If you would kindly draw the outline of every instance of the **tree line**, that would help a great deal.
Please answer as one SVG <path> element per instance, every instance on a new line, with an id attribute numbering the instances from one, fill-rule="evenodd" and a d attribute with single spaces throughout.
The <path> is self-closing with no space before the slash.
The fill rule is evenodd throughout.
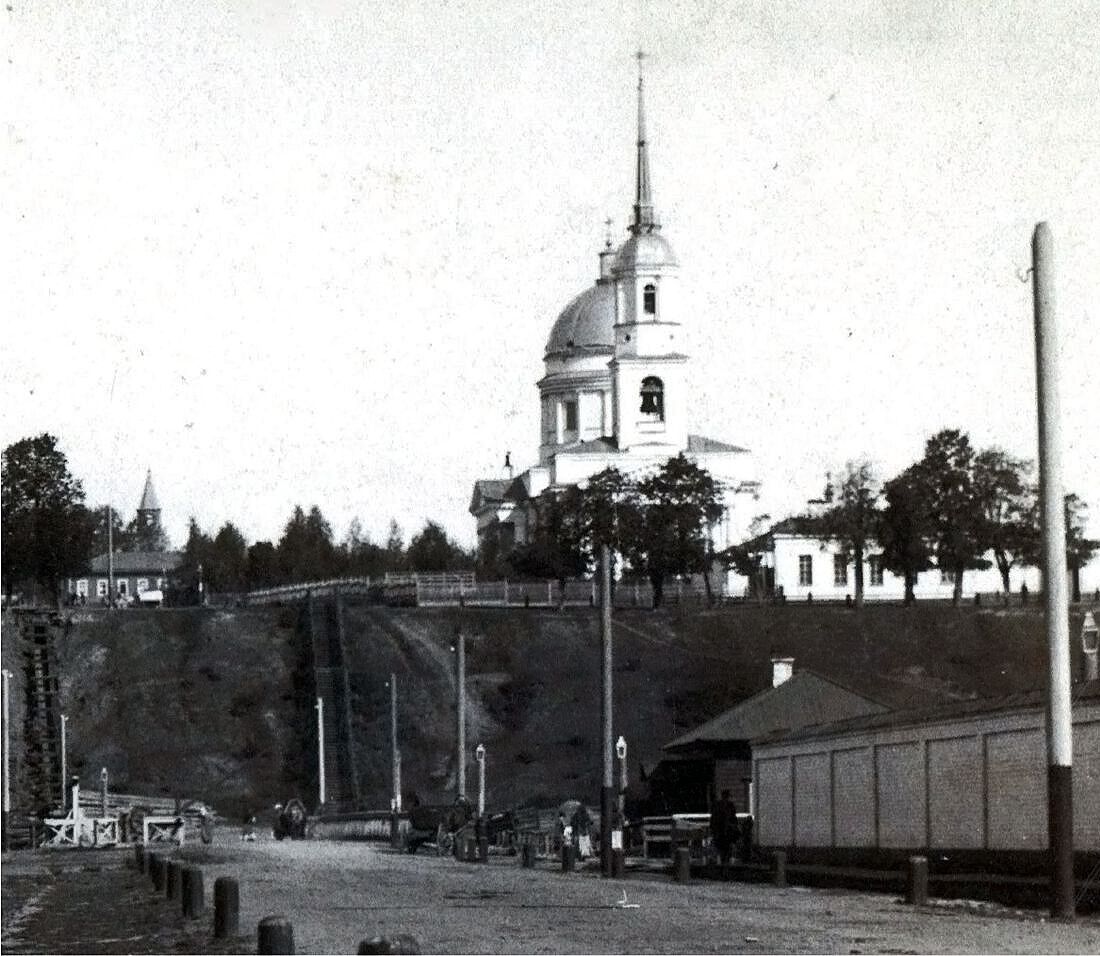
<path id="1" fill-rule="evenodd" d="M 82 481 L 72 473 L 56 436 L 46 433 L 18 441 L 3 449 L 0 473 L 3 588 L 10 605 L 14 591 L 37 588 L 56 603 L 63 579 L 86 574 L 91 559 L 108 551 L 167 551 L 170 545 L 161 527 L 123 521 L 118 509 L 106 506 L 88 507 Z M 402 529 L 392 520 L 385 544 L 373 544 L 356 518 L 340 542 L 317 506 L 308 511 L 296 506 L 278 541 L 258 541 L 250 545 L 232 520 L 210 535 L 191 518 L 178 582 L 173 582 L 181 600 L 196 596 L 200 577 L 207 590 L 235 592 L 309 580 L 348 576 L 374 576 L 396 571 L 430 572 L 473 569 L 475 556 L 450 539 L 440 524 L 430 520 L 405 544 Z"/>

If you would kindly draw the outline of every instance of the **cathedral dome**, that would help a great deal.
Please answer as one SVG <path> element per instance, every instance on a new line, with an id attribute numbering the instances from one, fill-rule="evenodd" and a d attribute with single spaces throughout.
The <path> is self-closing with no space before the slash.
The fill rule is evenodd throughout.
<path id="1" fill-rule="evenodd" d="M 546 345 L 546 355 L 582 350 L 605 350 L 609 352 L 614 348 L 615 302 L 614 285 L 601 281 L 592 286 L 573 299 L 563 310 L 554 324 Z"/>
<path id="2" fill-rule="evenodd" d="M 657 271 L 665 267 L 678 267 L 679 263 L 670 243 L 658 231 L 642 231 L 630 236 L 619 250 L 614 267 L 616 272 L 623 273 Z"/>

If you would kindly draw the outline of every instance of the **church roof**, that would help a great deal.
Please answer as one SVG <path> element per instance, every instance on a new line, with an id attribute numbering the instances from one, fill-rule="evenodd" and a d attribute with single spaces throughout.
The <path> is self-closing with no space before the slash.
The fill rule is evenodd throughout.
<path id="1" fill-rule="evenodd" d="M 137 511 L 160 511 L 160 506 L 153 485 L 151 475 L 151 470 L 148 469 L 143 492 Z"/>
<path id="2" fill-rule="evenodd" d="M 480 479 L 475 481 L 471 502 L 469 509 L 471 513 L 475 513 L 488 504 L 499 503 L 504 500 L 505 493 L 511 483 L 511 479 Z"/>
<path id="3" fill-rule="evenodd" d="M 584 350 L 612 351 L 614 346 L 615 300 L 614 286 L 610 283 L 600 282 L 590 287 L 570 301 L 555 322 L 546 345 L 546 354 Z"/>
<path id="4" fill-rule="evenodd" d="M 738 453 L 748 453 L 748 449 L 698 435 L 688 435 L 688 445 L 686 450 L 690 453 L 719 453 L 723 452 Z"/>
<path id="5" fill-rule="evenodd" d="M 114 574 L 128 574 L 139 573 L 158 574 L 163 571 L 174 571 L 184 563 L 184 553 L 175 551 L 155 552 L 130 552 L 120 551 L 113 554 Z M 90 563 L 89 570 L 94 573 L 107 573 L 109 568 L 109 557 L 106 553 L 94 557 Z"/>

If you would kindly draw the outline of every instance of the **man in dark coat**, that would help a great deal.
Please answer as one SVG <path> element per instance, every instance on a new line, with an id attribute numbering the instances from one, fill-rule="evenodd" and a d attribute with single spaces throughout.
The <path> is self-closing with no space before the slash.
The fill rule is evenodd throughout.
<path id="1" fill-rule="evenodd" d="M 720 862 L 723 867 L 727 866 L 730 860 L 732 848 L 738 833 L 738 824 L 736 807 L 732 800 L 730 790 L 724 789 L 721 798 L 714 806 L 711 816 L 711 828 L 712 840 L 718 852 Z"/>

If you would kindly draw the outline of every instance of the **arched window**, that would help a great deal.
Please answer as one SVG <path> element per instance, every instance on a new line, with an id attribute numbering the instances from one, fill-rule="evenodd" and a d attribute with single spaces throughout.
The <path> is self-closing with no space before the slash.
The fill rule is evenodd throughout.
<path id="1" fill-rule="evenodd" d="M 640 412 L 655 421 L 664 421 L 665 416 L 664 407 L 664 394 L 663 383 L 659 377 L 649 376 L 643 379 L 641 387 L 641 403 Z"/>
<path id="2" fill-rule="evenodd" d="M 645 314 L 656 315 L 656 302 L 657 292 L 655 284 L 649 283 L 644 287 L 643 294 L 643 306 Z"/>

